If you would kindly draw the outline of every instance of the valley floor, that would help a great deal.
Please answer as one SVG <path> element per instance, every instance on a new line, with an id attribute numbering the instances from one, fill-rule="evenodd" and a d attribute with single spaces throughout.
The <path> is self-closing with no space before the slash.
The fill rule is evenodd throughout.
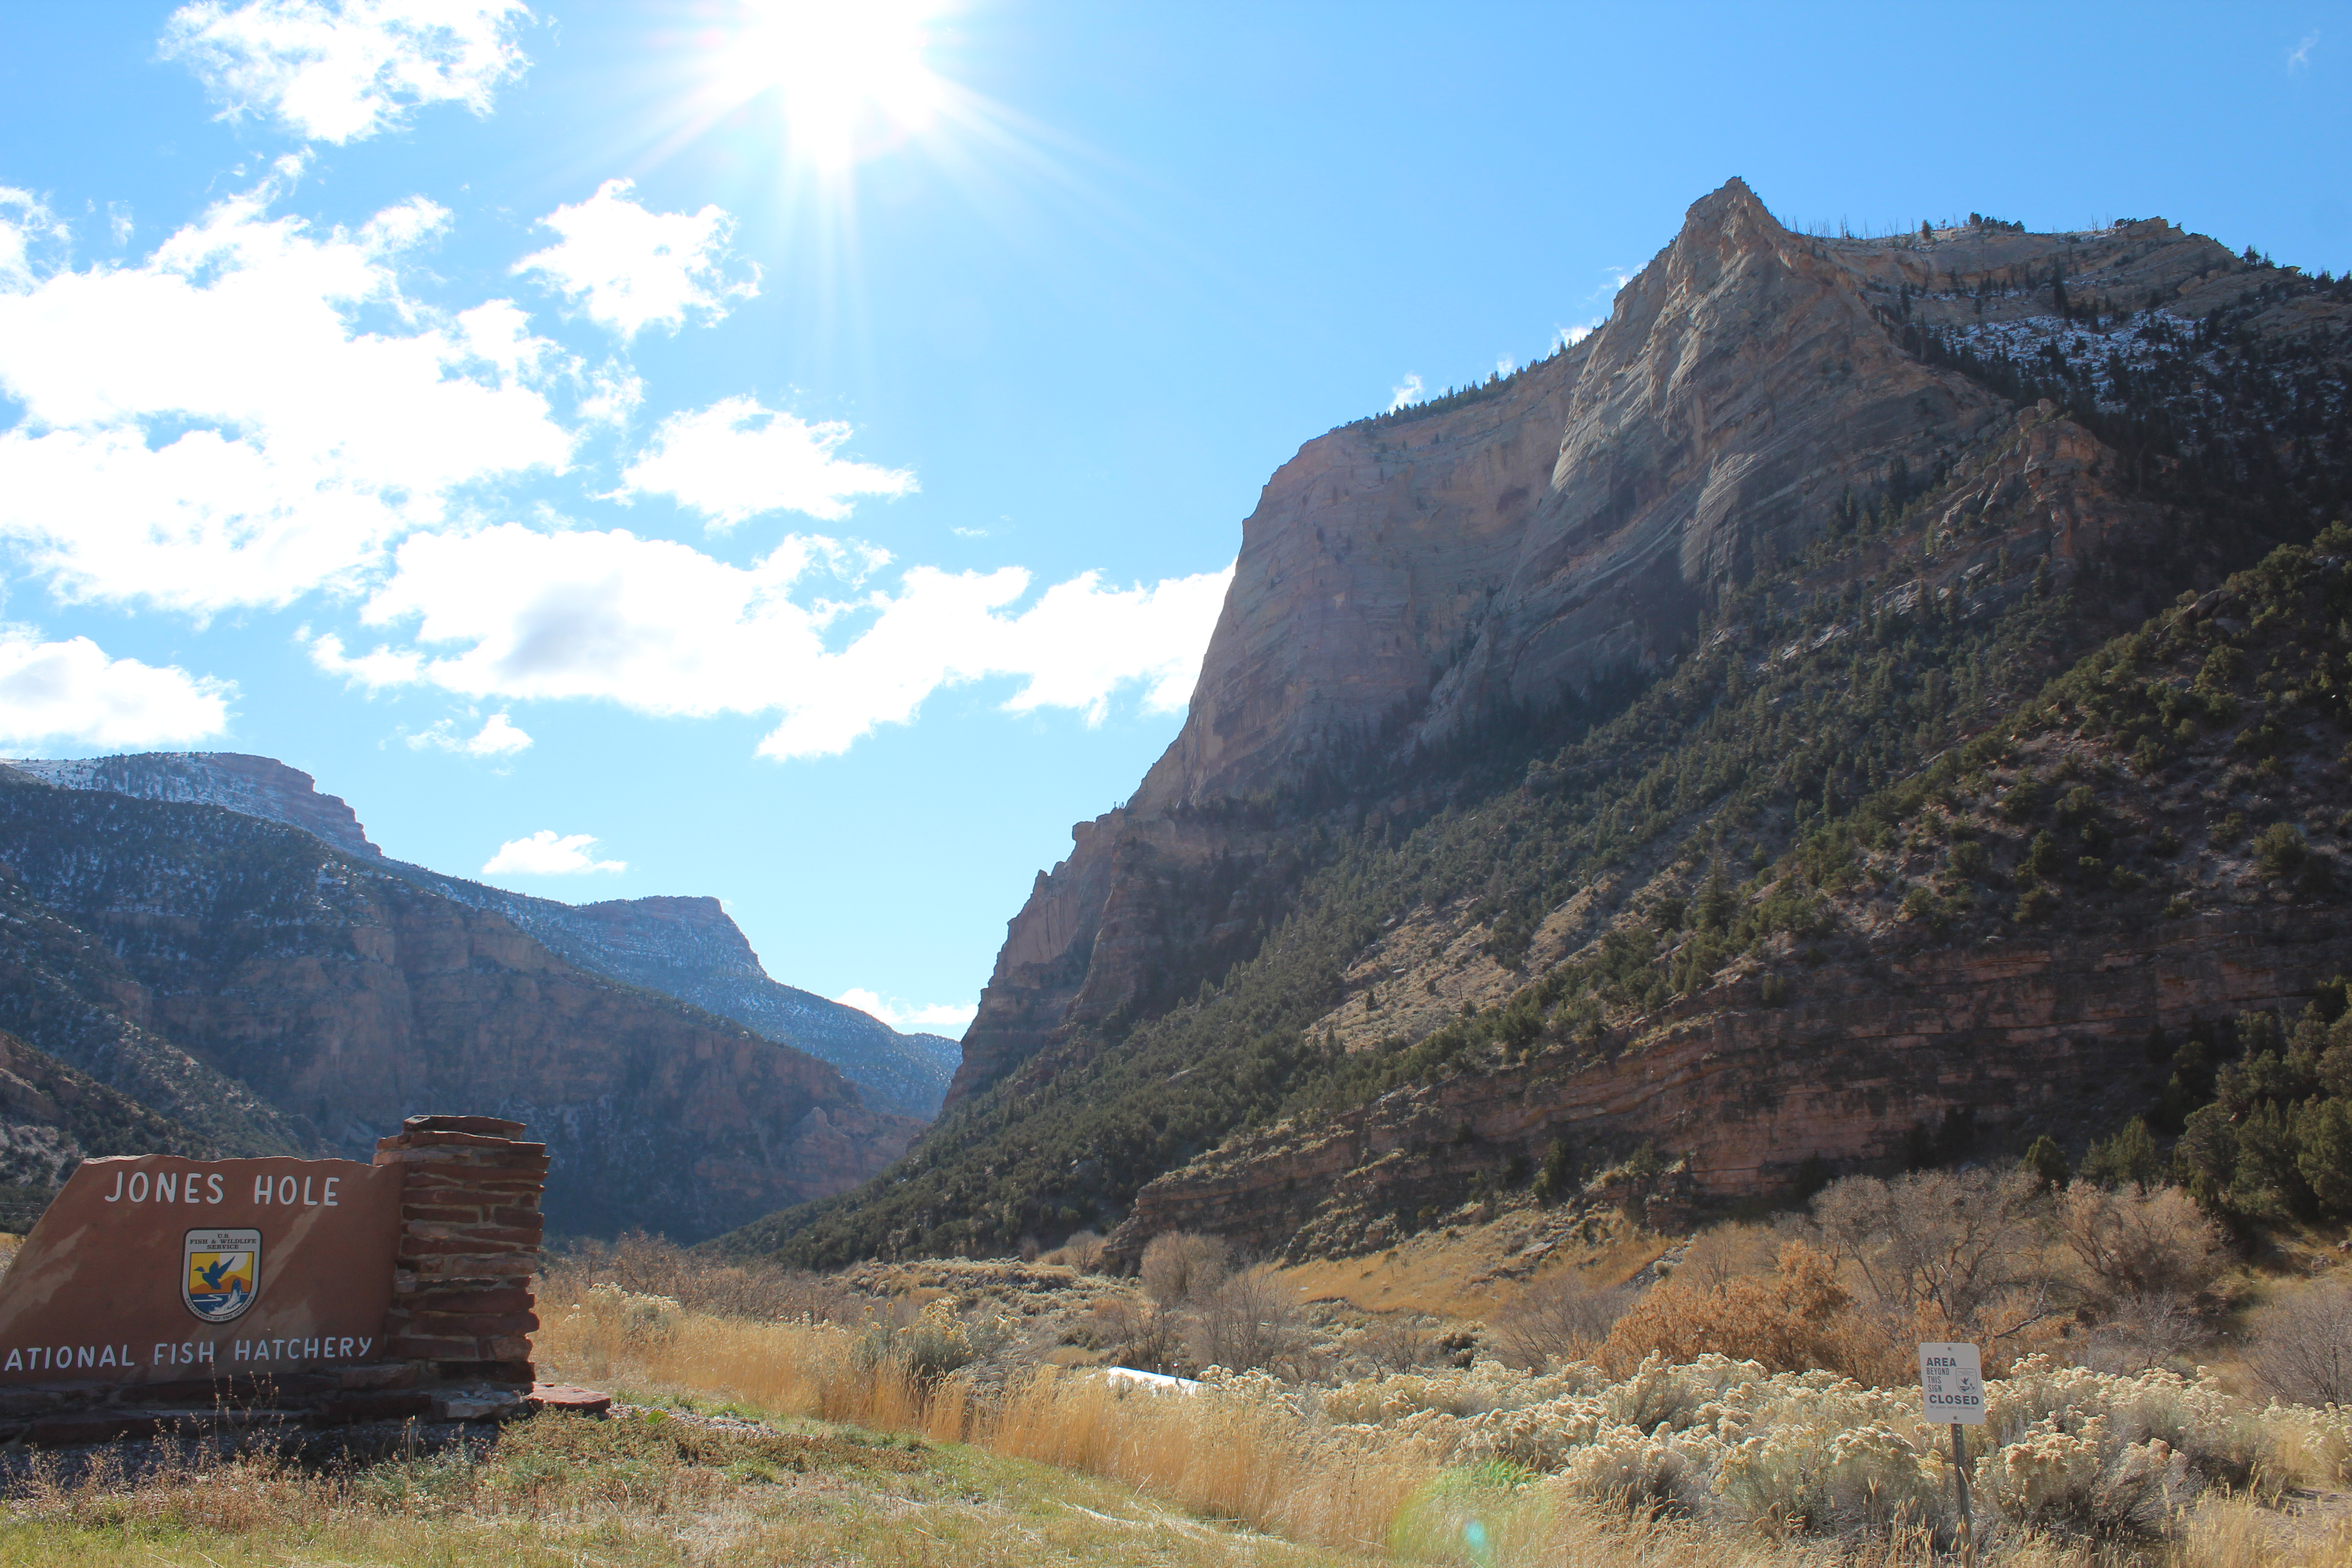
<path id="1" fill-rule="evenodd" d="M 1586 1568 L 1877 1568 L 1948 1560 L 1948 1534 L 1895 1524 L 1790 1539 L 1751 1520 L 1578 1493 L 1574 1469 L 1479 1457 L 1474 1441 L 1432 1441 L 1449 1396 L 1526 1374 L 1440 1370 L 1328 1390 L 1312 1420 L 1277 1382 L 1244 1376 L 1189 1395 L 1123 1390 L 1082 1368 L 992 1383 L 960 1375 L 923 1385 L 904 1371 L 981 1320 L 973 1310 L 835 1323 L 760 1289 L 813 1289 L 670 1255 L 737 1300 L 703 1307 L 617 1288 L 573 1264 L 555 1268 L 541 1289 L 541 1374 L 608 1388 L 625 1401 L 608 1421 L 546 1414 L 487 1435 L 474 1447 L 321 1470 L 258 1458 L 169 1460 L 133 1477 L 104 1453 L 33 1458 L 30 1477 L 0 1498 L 0 1568 L 34 1564 L 320 1565 L 780 1563 L 1300 1565 L 1424 1563 L 1496 1568 L 1569 1563 Z M 2328 1489 L 2347 1457 L 2332 1438 L 2319 1490 L 2272 1479 L 2182 1501 L 2160 1532 L 1993 1532 L 1982 1561 L 2010 1568 L 2309 1568 L 2352 1563 L 2352 1497 Z M 1706 1368 L 1667 1368 L 1595 1391 L 1604 1404 L 1641 1385 L 1654 1415 L 1683 1396 L 1666 1385 Z M 1785 1388 L 1866 1402 L 1870 1393 L 1812 1373 Z M 1425 1400 L 1419 1418 L 1342 1408 L 1349 1399 Z M 2106 1395 L 2187 1397 L 2189 1385 L 2106 1384 Z M 1591 1249 L 1621 1268 L 1648 1247 L 1628 1237 Z M 1718 1391 L 1717 1410 L 1756 1403 L 1753 1384 Z M 1515 1440 L 1543 1443 L 1540 1405 L 1515 1413 L 1539 1419 Z M 1079 1275 L 1106 1297 L 1124 1284 Z M 1808 1442 L 1794 1427 L 1763 1436 Z"/>

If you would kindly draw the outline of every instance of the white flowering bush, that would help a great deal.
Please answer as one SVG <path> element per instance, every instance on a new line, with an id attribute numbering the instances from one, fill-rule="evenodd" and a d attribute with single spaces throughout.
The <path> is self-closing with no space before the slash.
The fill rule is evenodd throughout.
<path id="1" fill-rule="evenodd" d="M 1540 1478 L 1539 1486 L 1568 1497 L 1639 1510 L 1679 1510 L 1775 1534 L 1888 1535 L 1923 1528 L 1948 1540 L 1956 1522 L 1948 1428 L 1924 1420 L 1913 1388 L 1868 1386 L 1824 1371 L 1768 1374 L 1761 1364 L 1713 1354 L 1678 1364 L 1653 1356 L 1620 1381 L 1581 1363 L 1537 1375 L 1491 1363 L 1360 1379 L 1291 1405 L 1336 1440 L 1365 1445 L 1413 1442 L 1449 1466 L 1507 1468 Z M 2011 1376 L 1988 1383 L 1988 1425 L 1968 1430 L 1968 1458 L 1979 1526 L 2105 1534 L 2159 1532 L 2198 1493 L 2218 1483 L 2241 1486 L 2262 1461 L 2325 1482 L 2345 1475 L 2352 1458 L 2352 1410 L 2285 1406 L 2250 1412 L 2209 1378 L 2152 1370 L 2126 1377 L 2027 1356 Z"/>

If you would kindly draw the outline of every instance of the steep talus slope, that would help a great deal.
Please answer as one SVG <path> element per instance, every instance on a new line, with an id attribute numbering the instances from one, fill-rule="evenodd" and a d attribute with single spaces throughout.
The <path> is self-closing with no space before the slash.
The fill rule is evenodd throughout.
<path id="1" fill-rule="evenodd" d="M 606 1230 L 635 1224 L 690 1238 L 776 1206 L 842 1190 L 895 1159 L 919 1124 L 868 1110 L 835 1068 L 700 1010 L 572 967 L 498 914 L 459 905 L 307 834 L 225 810 L 0 781 L 0 849 L 26 898 L 118 963 L 123 978 L 105 997 L 84 991 L 83 1011 L 113 1014 L 284 1113 L 312 1140 L 360 1154 L 405 1114 L 454 1107 L 522 1117 L 551 1144 L 550 1220 L 562 1229 Z M 69 1027 L 30 1017 L 18 1026 L 27 1038 L 102 1078 Z"/>
<path id="2" fill-rule="evenodd" d="M 1881 1081 L 1854 1139 L 1816 1150 L 1769 1128 L 1715 1166 L 1723 1190 L 1777 1180 L 1787 1159 L 1874 1160 L 1941 1101 L 1885 1050 L 1828 1067 L 1822 1042 L 1895 1006 L 1877 981 L 1784 993 L 1825 936 L 1821 889 L 1750 879 L 1956 744 L 2000 723 L 2085 651 L 2281 542 L 2306 538 L 2352 488 L 2341 440 L 2352 350 L 2352 289 L 2258 262 L 2157 221 L 2082 235 L 2028 235 L 1985 220 L 1921 237 L 1855 242 L 1788 234 L 1737 184 L 1706 199 L 1592 338 L 1520 377 L 1322 437 L 1283 471 L 1246 525 L 1243 555 L 1184 733 L 1129 805 L 1090 825 L 1013 922 L 944 1118 L 886 1183 L 747 1230 L 736 1244 L 818 1261 L 884 1251 L 987 1249 L 1135 1213 L 1139 1235 L 1152 1181 L 1288 1116 L 1296 1140 L 1338 1139 L 1383 1096 L 1464 1073 L 1490 1026 L 1551 1053 L 1532 1099 L 1566 1097 L 1497 1142 L 1473 1119 L 1462 1159 L 1500 1181 L 1538 1124 L 1549 1141 L 1625 1096 L 1667 1121 L 1707 1101 L 1709 1072 L 1625 1089 L 1608 1042 L 1738 960 L 1773 968 L 1748 980 L 1748 1041 L 1788 1038 L 1789 1068 L 1748 1086 L 1776 1095 L 1833 1073 Z M 1960 1038 L 1953 1061 L 2075 1036 L 2062 1002 L 2105 963 L 2111 932 L 2051 971 L 1958 968 L 1930 985 L 2006 997 L 2018 1032 Z M 2171 957 L 2216 1005 L 2249 1004 L 2312 977 L 2263 925 Z M 1733 946 L 1643 947 L 1654 888 L 1714 869 L 1752 908 Z M 1540 485 L 1523 479 L 1533 410 L 1549 400 L 1559 421 Z M 2011 1027 L 1924 1007 L 1887 1039 Z M 2108 1046 L 2069 1047 L 2051 1082 L 2105 1081 Z M 1447 453 L 1464 454 L 1443 510 L 1416 499 Z M 1340 675 L 1392 646 L 1406 648 L 1350 690 Z M 1443 558 L 1463 577 L 1415 579 L 1411 563 Z M 1641 1129 L 1601 1120 L 1592 1152 Z M 1374 451 L 1411 444 L 1413 462 L 1381 468 Z M 1318 1180 L 1294 1173 L 1290 1191 L 1311 1211 Z M 2121 1018 L 2147 1009 L 2120 994 L 2097 1004 Z M 1381 588 L 1351 616 L 1353 574 Z"/>
<path id="3" fill-rule="evenodd" d="M 383 858 L 345 801 L 317 793 L 312 776 L 270 759 L 236 753 L 167 752 L 63 760 L 23 760 L 4 765 L 18 773 L 62 788 L 111 793 L 141 799 L 209 805 L 302 829 L 340 849 L 378 860 L 388 870 L 472 907 L 496 911 L 579 968 L 685 1001 L 745 1025 L 761 1036 L 830 1062 L 856 1082 L 877 1110 L 927 1120 L 936 1114 L 958 1060 L 955 1044 L 929 1035 L 900 1035 L 867 1014 L 771 980 L 742 934 L 714 899 L 647 898 L 572 906 L 497 889 Z"/>

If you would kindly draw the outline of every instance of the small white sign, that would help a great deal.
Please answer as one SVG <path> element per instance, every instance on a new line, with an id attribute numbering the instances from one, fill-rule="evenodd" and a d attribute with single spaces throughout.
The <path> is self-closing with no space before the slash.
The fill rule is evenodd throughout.
<path id="1" fill-rule="evenodd" d="M 1987 1420 L 1979 1351 L 1975 1344 L 1963 1342 L 1925 1342 L 1918 1347 L 1925 1415 L 1928 1421 L 1942 1425 L 1982 1425 Z"/>

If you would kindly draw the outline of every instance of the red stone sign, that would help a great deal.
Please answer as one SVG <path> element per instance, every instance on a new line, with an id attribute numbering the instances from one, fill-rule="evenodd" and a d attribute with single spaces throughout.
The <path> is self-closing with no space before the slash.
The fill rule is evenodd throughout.
<path id="1" fill-rule="evenodd" d="M 0 1385 L 60 1382 L 122 1384 L 173 1383 L 326 1369 L 386 1359 L 383 1333 L 401 1224 L 403 1170 L 349 1162 L 269 1158 L 205 1162 L 156 1155 L 86 1161 L 35 1226 L 0 1284 Z"/>

